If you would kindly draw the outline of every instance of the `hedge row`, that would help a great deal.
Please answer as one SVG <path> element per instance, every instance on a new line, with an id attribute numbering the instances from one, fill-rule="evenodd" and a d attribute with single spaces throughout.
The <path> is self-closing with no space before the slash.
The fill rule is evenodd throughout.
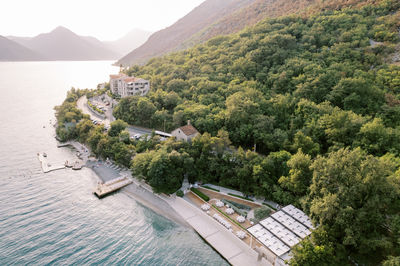
<path id="1" fill-rule="evenodd" d="M 202 187 L 212 190 L 218 192 L 220 192 L 220 190 L 207 186 L 206 185 L 202 185 Z"/>
<path id="2" fill-rule="evenodd" d="M 209 197 L 197 189 L 193 187 L 191 189 L 192 193 L 193 192 L 205 201 L 207 202 L 211 199 Z"/>
<path id="3" fill-rule="evenodd" d="M 246 200 L 251 201 L 255 201 L 251 199 L 246 197 L 241 196 L 236 194 L 230 193 L 228 193 L 228 195 L 240 198 Z"/>
<path id="4" fill-rule="evenodd" d="M 220 200 L 225 204 L 229 205 L 234 211 L 240 215 L 245 217 L 247 216 L 247 212 L 240 209 L 226 200 L 224 199 Z"/>
<path id="5" fill-rule="evenodd" d="M 228 202 L 228 204 L 233 205 L 240 209 L 244 210 L 249 211 L 252 209 L 251 207 L 244 204 L 242 204 L 229 200 L 224 200 Z"/>

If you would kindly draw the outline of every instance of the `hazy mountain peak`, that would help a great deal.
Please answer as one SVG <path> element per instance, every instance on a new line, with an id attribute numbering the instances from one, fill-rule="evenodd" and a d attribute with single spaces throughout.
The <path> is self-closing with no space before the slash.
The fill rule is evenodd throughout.
<path id="1" fill-rule="evenodd" d="M 63 26 L 58 26 L 50 32 L 40 34 L 32 38 L 27 38 L 13 37 L 13 40 L 43 56 L 48 60 L 104 60 L 108 59 L 110 60 L 118 58 L 119 54 L 118 54 L 111 50 L 103 43 L 93 37 L 84 37 L 80 36 Z"/>
<path id="2" fill-rule="evenodd" d="M 73 33 L 72 31 L 67 28 L 63 26 L 59 26 L 57 27 L 52 31 L 50 32 L 69 32 Z"/>
<path id="3" fill-rule="evenodd" d="M 120 38 L 114 41 L 105 42 L 105 44 L 113 50 L 120 53 L 121 55 L 125 55 L 134 49 L 135 49 L 141 45 L 146 42 L 146 41 L 152 33 L 152 32 L 147 31 L 140 29 L 134 28 L 126 34 Z"/>

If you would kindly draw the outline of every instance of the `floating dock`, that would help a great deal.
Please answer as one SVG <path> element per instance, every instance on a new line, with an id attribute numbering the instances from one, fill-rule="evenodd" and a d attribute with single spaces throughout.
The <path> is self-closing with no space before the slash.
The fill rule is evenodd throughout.
<path id="1" fill-rule="evenodd" d="M 44 173 L 46 173 L 57 170 L 66 168 L 65 167 L 65 165 L 59 164 L 55 165 L 51 165 L 48 161 L 47 156 L 45 153 L 37 153 L 38 158 L 41 163 L 41 166 Z"/>
<path id="2" fill-rule="evenodd" d="M 118 190 L 134 182 L 130 179 L 126 177 L 120 177 L 115 179 L 114 179 L 104 183 L 99 183 L 95 189 L 94 193 L 98 198 L 102 198 L 109 194 Z"/>

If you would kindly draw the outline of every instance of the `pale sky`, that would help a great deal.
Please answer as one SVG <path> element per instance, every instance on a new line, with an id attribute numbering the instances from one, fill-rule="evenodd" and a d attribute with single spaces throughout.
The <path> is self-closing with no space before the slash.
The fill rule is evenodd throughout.
<path id="1" fill-rule="evenodd" d="M 31 37 L 35 36 L 41 33 L 49 32 L 58 26 L 64 26 L 79 35 L 88 36 L 92 36 L 104 41 L 114 40 L 120 38 L 131 30 L 135 28 L 151 31 L 156 31 L 169 26 L 188 13 L 205 0 L 0 0 L 0 35 L 5 36 L 12 35 L 16 36 Z"/>

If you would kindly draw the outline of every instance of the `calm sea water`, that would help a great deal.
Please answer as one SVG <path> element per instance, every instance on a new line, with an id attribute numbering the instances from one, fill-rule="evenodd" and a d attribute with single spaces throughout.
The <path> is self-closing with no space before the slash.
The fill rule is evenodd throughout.
<path id="1" fill-rule="evenodd" d="M 36 156 L 37 152 L 46 152 L 51 163 L 62 162 L 74 156 L 68 148 L 57 149 L 54 137 L 54 128 L 50 126 L 49 121 L 54 119 L 53 107 L 61 103 L 72 86 L 82 88 L 93 88 L 99 83 L 107 80 L 108 74 L 118 72 L 117 68 L 111 66 L 111 62 L 0 62 L 0 233 L 0 265 L 42 264 L 72 264 L 76 265 L 93 264 L 108 265 L 113 264 L 136 265 L 223 265 L 227 263 L 191 230 L 174 223 L 144 207 L 124 193 L 117 193 L 101 200 L 92 195 L 92 189 L 96 182 L 96 178 L 90 170 L 73 171 L 69 169 L 43 174 Z"/>

